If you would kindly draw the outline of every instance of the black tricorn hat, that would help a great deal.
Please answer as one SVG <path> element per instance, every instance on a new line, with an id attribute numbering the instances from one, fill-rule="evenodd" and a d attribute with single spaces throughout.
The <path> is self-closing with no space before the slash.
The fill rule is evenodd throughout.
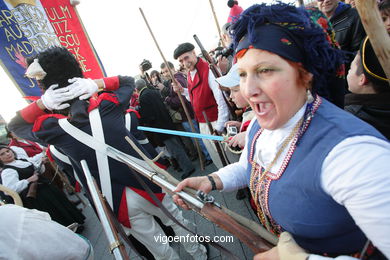
<path id="1" fill-rule="evenodd" d="M 360 47 L 361 61 L 363 66 L 363 70 L 365 75 L 368 79 L 371 82 L 375 84 L 380 84 L 380 85 L 384 84 L 389 81 L 380 63 L 368 37 L 366 37 L 362 42 Z"/>
<path id="2" fill-rule="evenodd" d="M 175 60 L 181 55 L 187 52 L 194 50 L 195 46 L 192 44 L 188 42 L 184 43 L 183 43 L 178 46 L 174 51 L 174 58 Z"/>

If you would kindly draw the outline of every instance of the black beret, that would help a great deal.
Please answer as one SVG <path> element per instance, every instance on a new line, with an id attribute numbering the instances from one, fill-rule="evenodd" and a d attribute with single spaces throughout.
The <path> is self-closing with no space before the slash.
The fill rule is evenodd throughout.
<path id="1" fill-rule="evenodd" d="M 174 51 L 174 58 L 175 60 L 181 55 L 187 52 L 194 50 L 195 46 L 192 44 L 188 42 L 184 43 L 183 43 L 178 46 Z"/>
<path id="2" fill-rule="evenodd" d="M 361 61 L 363 66 L 363 70 L 365 75 L 369 80 L 371 82 L 375 84 L 383 84 L 383 83 L 388 81 L 388 80 L 384 71 L 373 49 L 369 39 L 367 36 L 363 41 L 360 47 Z"/>

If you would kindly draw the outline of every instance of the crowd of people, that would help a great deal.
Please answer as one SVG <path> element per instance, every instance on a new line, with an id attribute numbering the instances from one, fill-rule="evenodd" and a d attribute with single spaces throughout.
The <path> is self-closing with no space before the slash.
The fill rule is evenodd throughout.
<path id="1" fill-rule="evenodd" d="M 183 173 L 176 191 L 189 187 L 208 193 L 214 190 L 237 191 L 237 200 L 247 197 L 261 225 L 280 238 L 278 245 L 266 252 L 255 255 L 255 259 L 386 259 L 390 257 L 390 219 L 387 214 L 390 210 L 390 82 L 366 33 L 353 1 L 317 0 L 316 5 L 298 8 L 288 4 L 256 4 L 243 11 L 236 1 L 228 1 L 232 11 L 228 21 L 221 29 L 221 47 L 211 50 L 212 64 L 196 53 L 192 42 L 178 43 L 172 55 L 180 67 L 176 68 L 172 62 L 162 63 L 159 69 L 148 72 L 152 66 L 146 59 L 140 65 L 140 75 L 85 79 L 73 54 L 61 47 L 50 48 L 28 60 L 27 76 L 36 80 L 44 92 L 40 98 L 18 112 L 8 125 L 13 137 L 11 144 L 0 146 L 1 183 L 20 194 L 25 207 L 47 212 L 53 220 L 65 226 L 75 222 L 82 224 L 85 218 L 60 189 L 39 175 L 45 170 L 45 151 L 63 169 L 72 184 L 88 189 L 80 161 L 85 160 L 118 220 L 130 234 L 140 254 L 150 259 L 179 259 L 178 253 L 168 244 L 157 243 L 154 238 L 163 235 L 168 226 L 177 235 L 187 236 L 187 231 L 167 217 L 126 165 L 108 156 L 106 148 L 111 147 L 137 158 L 142 159 L 123 139 L 127 135 L 152 160 L 160 151 L 164 155 L 155 162 L 158 167 Z M 143 178 L 148 187 L 171 214 L 184 226 L 189 226 L 177 205 L 185 209 L 190 207 L 177 195 L 171 196 L 147 179 Z M 156 128 L 225 136 L 226 141 L 220 144 L 204 139 L 196 143 L 191 139 L 168 134 L 143 132 L 137 129 L 138 125 Z M 207 248 L 200 243 L 184 242 L 183 247 L 195 259 L 207 259 Z M 390 0 L 381 0 L 378 6 L 386 30 L 390 35 Z M 206 176 L 192 177 L 197 159 L 207 166 L 213 164 L 217 170 Z M 85 260 L 93 255 L 88 243 L 84 241 L 78 250 Z M 52 232 L 66 232 L 52 223 Z M 71 246 L 78 239 L 68 234 Z M 11 215 L 21 209 L 8 207 Z"/>

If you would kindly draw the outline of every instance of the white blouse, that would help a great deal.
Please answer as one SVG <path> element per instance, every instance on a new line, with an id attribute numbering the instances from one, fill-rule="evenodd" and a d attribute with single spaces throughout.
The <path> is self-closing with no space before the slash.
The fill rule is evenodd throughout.
<path id="1" fill-rule="evenodd" d="M 390 172 L 390 143 L 372 136 L 356 136 L 345 139 L 333 148 L 325 159 L 322 166 L 321 185 L 325 192 L 331 196 L 334 200 L 346 208 L 356 223 L 373 243 L 386 257 L 390 258 Z M 282 128 L 272 131 L 264 130 L 256 142 L 255 161 L 265 167 L 273 160 L 279 147 L 303 115 L 306 104 Z M 249 174 L 246 170 L 248 153 L 246 147 L 242 153 L 239 161 L 223 168 L 215 173 L 221 178 L 223 185 L 223 191 L 229 191 L 248 186 Z M 287 147 L 270 171 L 275 173 L 280 168 L 288 149 Z M 330 259 L 319 256 L 311 255 L 309 260 Z M 350 257 L 342 256 L 335 259 L 355 259 Z M 249 133 L 255 119 L 253 119 L 247 131 Z M 246 135 L 246 145 L 248 145 L 248 139 Z"/>
<path id="2" fill-rule="evenodd" d="M 26 189 L 29 183 L 26 179 L 20 180 L 19 177 L 18 173 L 15 169 L 7 168 L 2 171 L 1 176 L 2 181 L 3 185 L 19 193 Z M 25 168 L 33 164 L 35 169 L 38 169 L 39 165 L 33 162 L 27 161 L 18 160 L 14 160 L 13 162 L 6 164 L 7 165 L 14 166 L 20 168 Z M 44 172 L 44 167 L 42 167 L 40 173 Z"/>

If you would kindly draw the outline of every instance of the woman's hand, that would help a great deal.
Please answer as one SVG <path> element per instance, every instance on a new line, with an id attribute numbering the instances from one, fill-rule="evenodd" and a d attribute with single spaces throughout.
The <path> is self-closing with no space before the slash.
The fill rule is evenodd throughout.
<path id="1" fill-rule="evenodd" d="M 245 140 L 246 132 L 241 132 L 234 136 L 229 138 L 227 142 L 230 147 L 236 147 L 243 148 L 245 145 Z"/>
<path id="2" fill-rule="evenodd" d="M 38 181 L 38 177 L 39 178 L 37 174 L 35 172 L 33 175 L 28 178 L 27 179 L 28 182 L 30 183 Z"/>
<path id="3" fill-rule="evenodd" d="M 277 246 L 266 252 L 255 255 L 254 260 L 305 260 L 310 256 L 307 252 L 296 243 L 292 235 L 287 232 L 283 232 L 280 236 Z"/>
<path id="4" fill-rule="evenodd" d="M 185 187 L 193 188 L 193 189 L 202 191 L 207 194 L 208 193 L 212 190 L 212 185 L 210 181 L 207 176 L 204 176 L 200 177 L 196 177 L 188 178 L 179 183 L 174 191 L 174 192 L 178 192 L 182 191 Z M 179 206 L 187 210 L 191 209 L 190 208 L 180 197 L 179 195 L 174 195 L 173 197 L 173 201 Z M 223 185 L 221 179 L 215 174 L 210 175 L 212 176 L 214 180 L 216 185 L 216 189 L 219 190 L 223 189 Z"/>
<path id="5" fill-rule="evenodd" d="M 257 254 L 254 256 L 253 260 L 280 260 L 279 255 L 277 247 L 273 247 L 273 248 L 265 252 Z"/>
<path id="6" fill-rule="evenodd" d="M 225 123 L 225 127 L 232 126 L 234 126 L 238 128 L 236 129 L 240 129 L 242 123 L 238 121 L 228 121 Z"/>

